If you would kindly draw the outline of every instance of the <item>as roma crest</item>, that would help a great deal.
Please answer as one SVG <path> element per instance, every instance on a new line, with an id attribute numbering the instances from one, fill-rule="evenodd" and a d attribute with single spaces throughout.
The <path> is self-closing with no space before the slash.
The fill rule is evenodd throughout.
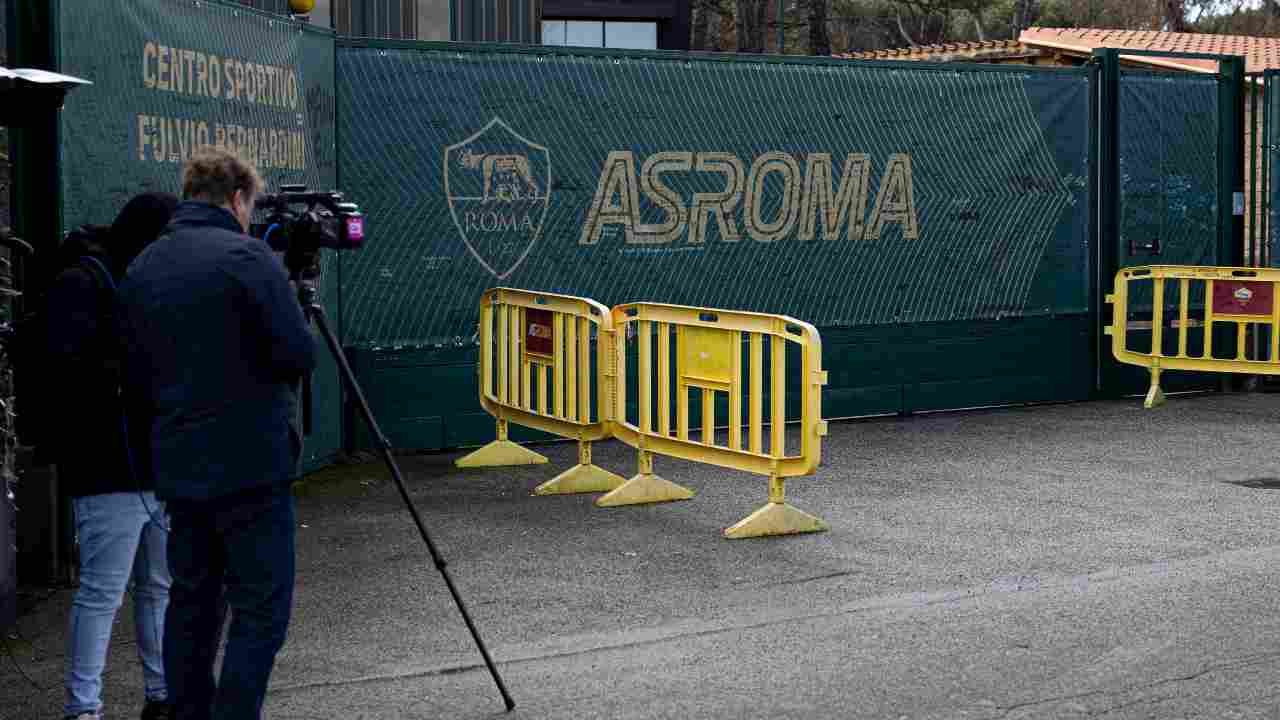
<path id="1" fill-rule="evenodd" d="M 505 279 L 518 268 L 533 248 L 541 234 L 550 199 L 551 170 L 549 151 L 515 132 L 502 119 L 495 117 L 479 131 L 461 142 L 446 148 L 444 156 L 444 174 L 445 190 L 453 220 L 467 248 L 480 264 L 499 280 Z"/>

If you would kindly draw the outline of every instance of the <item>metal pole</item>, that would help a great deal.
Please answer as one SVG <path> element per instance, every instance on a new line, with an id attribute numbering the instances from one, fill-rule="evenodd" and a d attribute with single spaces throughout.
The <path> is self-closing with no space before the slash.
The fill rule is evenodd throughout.
<path id="1" fill-rule="evenodd" d="M 1258 224 L 1258 201 L 1257 150 L 1260 124 L 1258 114 L 1258 94 L 1254 76 L 1246 77 L 1248 93 L 1250 98 L 1249 129 L 1250 147 L 1246 149 L 1249 165 L 1249 176 L 1246 211 L 1249 224 L 1247 239 L 1249 250 L 1249 265 L 1255 267 L 1261 266 L 1261 254 L 1259 249 Z"/>
<path id="2" fill-rule="evenodd" d="M 447 563 L 430 536 L 421 517 L 409 496 L 401 471 L 391 451 L 391 444 L 378 425 L 337 337 L 329 325 L 325 311 L 315 298 L 315 288 L 304 285 L 300 290 L 300 299 L 307 316 L 314 321 L 338 366 L 344 381 L 379 448 L 405 505 L 409 512 L 427 548 L 435 566 L 442 576 L 483 659 L 509 712 L 515 709 L 515 703 L 508 691 L 486 646 L 483 642 L 447 567 Z"/>
<path id="3" fill-rule="evenodd" d="M 778 0 L 777 7 L 777 31 L 778 53 L 782 55 L 785 51 L 784 18 L 784 8 L 785 0 Z"/>
<path id="4" fill-rule="evenodd" d="M 1271 154 L 1272 150 L 1271 143 L 1271 109 L 1276 107 L 1271 101 L 1272 84 L 1270 72 L 1262 74 L 1262 143 L 1259 147 L 1262 151 L 1262 214 L 1260 212 L 1262 232 L 1262 266 L 1267 269 L 1271 264 Z M 1277 359 L 1271 357 L 1272 364 Z"/>

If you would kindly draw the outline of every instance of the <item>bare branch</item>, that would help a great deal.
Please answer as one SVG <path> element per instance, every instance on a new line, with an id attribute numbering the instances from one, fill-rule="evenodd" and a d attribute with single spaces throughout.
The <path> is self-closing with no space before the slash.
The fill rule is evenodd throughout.
<path id="1" fill-rule="evenodd" d="M 895 13 L 897 24 L 897 28 L 902 37 L 907 43 L 908 45 L 913 47 L 917 45 L 915 41 L 906 30 L 902 17 L 901 11 L 899 8 Z"/>

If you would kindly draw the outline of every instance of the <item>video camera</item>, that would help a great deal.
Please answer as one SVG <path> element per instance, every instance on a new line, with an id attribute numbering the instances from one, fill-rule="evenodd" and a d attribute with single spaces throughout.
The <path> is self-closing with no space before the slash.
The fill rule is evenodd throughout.
<path id="1" fill-rule="evenodd" d="M 364 241 L 364 217 L 357 204 L 344 202 L 344 196 L 337 191 L 319 192 L 306 192 L 306 185 L 282 185 L 278 193 L 263 194 L 256 199 L 255 207 L 267 213 L 263 222 L 251 225 L 250 234 L 265 241 L 273 250 L 285 253 L 285 263 L 292 274 L 301 274 L 315 263 L 320 249 L 352 250 L 362 248 Z"/>

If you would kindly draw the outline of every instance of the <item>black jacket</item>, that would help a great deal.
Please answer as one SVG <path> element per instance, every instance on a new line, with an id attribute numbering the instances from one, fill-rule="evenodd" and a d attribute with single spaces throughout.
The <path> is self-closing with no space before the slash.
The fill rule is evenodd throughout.
<path id="1" fill-rule="evenodd" d="M 245 235 L 229 211 L 202 203 L 184 202 L 177 207 L 167 231 L 132 262 L 118 293 L 126 337 L 126 388 L 143 399 L 153 414 L 152 439 L 157 495 L 164 500 L 203 501 L 262 487 L 285 487 L 295 477 L 302 444 L 292 419 L 296 401 L 294 389 L 301 375 L 315 368 L 315 341 L 283 266 L 265 243 Z"/>
<path id="2" fill-rule="evenodd" d="M 101 246 L 86 245 L 62 248 L 72 263 L 56 277 L 47 296 L 48 360 L 44 414 L 48 423 L 47 438 L 62 486 L 71 497 L 153 489 L 146 414 L 134 404 L 127 411 L 121 395 L 122 361 L 121 331 L 110 284 L 97 267 L 74 259 L 83 254 L 97 258 L 107 269 L 114 265 Z M 125 424 L 127 420 L 132 456 L 126 450 Z"/>

